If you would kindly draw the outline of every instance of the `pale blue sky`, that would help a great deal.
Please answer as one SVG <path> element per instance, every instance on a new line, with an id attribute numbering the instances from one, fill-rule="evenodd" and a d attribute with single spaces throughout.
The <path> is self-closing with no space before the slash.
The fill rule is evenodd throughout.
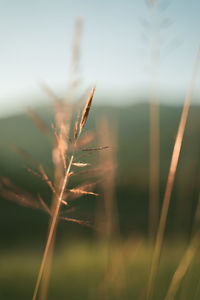
<path id="1" fill-rule="evenodd" d="M 58 91 L 68 83 L 69 67 L 74 21 L 77 16 L 81 15 L 84 21 L 84 25 L 81 49 L 81 71 L 85 84 L 97 83 L 97 93 L 101 94 L 104 90 L 139 93 L 148 90 L 151 74 L 150 44 L 147 38 L 151 39 L 151 27 L 144 19 L 151 23 L 152 15 L 145 4 L 145 0 L 75 0 L 71 1 L 57 0 L 0 0 L 0 111 L 8 111 L 13 107 L 21 107 L 23 102 L 29 104 L 28 96 L 40 93 L 38 82 L 42 79 Z M 194 59 L 200 39 L 200 0 L 171 0 L 167 9 L 161 10 L 160 21 L 167 17 L 173 20 L 172 25 L 162 31 L 161 62 L 159 80 L 160 89 L 170 92 L 179 91 L 184 93 L 188 85 Z M 198 78 L 197 91 L 200 84 L 200 75 Z M 165 0 L 161 3 L 169 2 Z"/>

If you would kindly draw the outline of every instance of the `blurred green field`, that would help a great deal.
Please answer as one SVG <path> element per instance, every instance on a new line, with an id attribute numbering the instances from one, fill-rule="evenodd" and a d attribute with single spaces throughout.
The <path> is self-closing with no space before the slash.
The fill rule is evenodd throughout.
<path id="1" fill-rule="evenodd" d="M 48 299 L 68 299 L 72 300 L 87 299 L 143 299 L 143 297 L 148 278 L 152 248 L 143 241 L 135 239 L 126 241 L 111 246 L 110 251 L 110 260 L 106 244 L 100 243 L 82 242 L 70 244 L 70 239 L 67 244 L 61 246 L 57 249 L 54 257 Z M 40 252 L 32 249 L 14 249 L 1 252 L 0 287 L 0 299 L 31 299 L 42 254 L 42 246 Z M 164 299 L 172 276 L 186 248 L 185 242 L 176 242 L 165 245 L 162 253 L 161 262 L 156 282 L 155 293 L 153 299 L 158 300 Z M 200 256 L 197 254 L 181 284 L 175 299 L 187 300 L 192 299 L 200 299 L 200 294 L 197 289 L 200 281 Z M 109 262 L 107 267 L 108 258 Z"/>
<path id="2" fill-rule="evenodd" d="M 116 132 L 118 145 L 116 153 L 117 167 L 115 182 L 115 199 L 119 224 L 118 235 L 123 241 L 107 245 L 99 240 L 94 229 L 63 221 L 59 222 L 56 238 L 56 248 L 53 264 L 48 299 L 75 299 L 112 299 L 134 299 L 143 300 L 148 279 L 152 254 L 152 247 L 147 243 L 148 227 L 149 183 L 149 105 L 144 103 L 126 107 L 94 107 L 86 129 L 93 130 L 101 116 L 106 116 L 110 122 L 112 133 Z M 0 249 L 0 299 L 4 300 L 17 299 L 31 299 L 40 265 L 45 244 L 49 220 L 48 215 L 41 211 L 30 209 L 8 201 L 1 196 L 0 225 L 1 244 Z M 192 231 L 199 193 L 200 129 L 199 106 L 192 106 L 190 112 L 185 134 L 171 201 L 165 236 L 165 243 L 157 276 L 153 300 L 160 300 L 164 299 L 173 275 L 187 247 Z M 35 160 L 43 164 L 51 179 L 53 175 L 51 156 L 51 144 L 26 115 L 20 115 L 0 120 L 0 176 L 7 176 L 19 187 L 36 197 L 37 193 L 41 193 L 46 202 L 50 205 L 51 198 L 49 189 L 41 180 L 26 172 L 25 166 L 37 168 L 38 164 L 31 166 L 13 150 L 13 145 L 20 147 L 32 155 Z M 161 135 L 160 144 L 160 209 L 162 203 L 168 170 L 181 112 L 181 106 L 166 106 L 162 105 L 160 109 L 161 116 L 160 131 Z M 180 285 L 175 300 L 181 300 L 200 299 L 200 256 L 196 255 Z M 72 206 L 78 208 L 72 216 L 81 219 L 86 217 L 94 225 L 99 201 L 103 201 L 101 197 L 94 199 L 91 195 L 73 201 Z M 50 128 L 53 117 L 52 112 L 40 109 L 38 113 Z M 99 159 L 97 155 L 89 162 L 94 163 Z M 78 182 L 70 182 L 71 187 Z M 199 229 L 199 221 L 195 229 Z"/>

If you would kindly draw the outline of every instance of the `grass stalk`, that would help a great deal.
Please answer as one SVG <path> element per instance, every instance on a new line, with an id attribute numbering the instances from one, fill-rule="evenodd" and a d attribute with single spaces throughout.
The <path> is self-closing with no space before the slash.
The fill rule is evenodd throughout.
<path id="1" fill-rule="evenodd" d="M 31 299 L 35 300 L 37 296 L 38 291 L 42 276 L 47 258 L 50 246 L 52 242 L 52 238 L 53 238 L 57 223 L 60 207 L 62 203 L 63 195 L 67 185 L 68 181 L 68 177 L 73 161 L 74 156 L 72 155 L 69 162 L 67 170 L 65 174 L 62 186 L 59 197 L 58 196 L 57 202 L 54 213 L 52 219 L 51 225 L 50 227 L 48 236 L 45 248 L 44 253 L 41 264 L 39 272 L 37 279 L 35 288 L 33 296 L 33 298 Z"/>
<path id="2" fill-rule="evenodd" d="M 160 56 L 161 45 L 160 44 L 160 26 L 155 22 L 157 18 L 158 12 L 157 6 L 157 1 L 149 1 L 150 6 L 153 11 L 152 18 L 153 18 L 152 22 L 156 24 L 153 28 L 153 33 L 151 41 L 151 62 L 152 66 L 151 83 L 151 90 L 150 109 L 149 113 L 150 121 L 150 126 L 149 149 L 149 239 L 152 244 L 155 240 L 156 233 L 156 229 L 158 224 L 159 212 L 159 189 L 160 155 L 160 128 L 159 124 L 160 114 L 158 94 L 159 81 L 158 80 L 159 76 Z"/>
<path id="3" fill-rule="evenodd" d="M 172 278 L 165 300 L 172 300 L 174 299 L 180 285 L 181 281 L 185 275 L 195 255 L 200 243 L 200 230 L 198 230 L 193 236 L 186 251 L 179 264 Z M 199 216 L 196 215 L 199 214 L 199 204 L 200 202 L 198 201 L 197 209 L 196 214 L 194 221 L 194 228 L 198 225 L 199 221 Z M 200 201 L 200 196 L 199 199 Z"/>
<path id="4" fill-rule="evenodd" d="M 90 110 L 92 102 L 95 89 L 96 88 L 92 88 L 92 89 L 86 104 L 83 110 L 79 128 L 79 133 L 75 140 L 74 141 L 74 148 L 73 153 L 70 158 L 69 163 L 64 176 L 62 185 L 58 197 L 56 197 L 56 201 L 55 208 L 54 208 L 51 222 L 48 235 L 46 244 L 43 256 L 42 261 L 37 279 L 33 297 L 32 299 L 34 300 L 36 299 L 40 284 L 45 267 L 49 252 L 53 243 L 54 237 L 54 235 L 59 215 L 60 208 L 62 203 L 63 203 L 63 198 L 66 187 L 67 187 L 68 179 L 70 175 L 71 165 L 72 167 L 74 157 L 74 153 L 76 149 L 78 139 L 80 136 L 86 123 Z M 64 218 L 68 220 L 70 219 L 68 218 Z"/>
<path id="5" fill-rule="evenodd" d="M 175 175 L 179 159 L 183 138 L 184 133 L 188 116 L 189 109 L 193 91 L 196 77 L 200 59 L 200 48 L 199 46 L 195 61 L 193 71 L 189 88 L 186 97 L 184 105 L 182 112 L 177 134 L 173 150 L 171 162 L 165 191 L 163 202 L 160 219 L 157 233 L 154 251 L 152 261 L 149 280 L 147 288 L 147 295 L 146 299 L 150 300 L 153 296 L 153 292 L 155 281 L 155 279 L 159 263 L 160 256 L 164 233 L 165 229 L 169 206 L 175 177 Z"/>
<path id="6" fill-rule="evenodd" d="M 159 175 L 160 153 L 160 141 L 159 118 L 159 103 L 153 98 L 150 104 L 150 159 L 149 157 L 150 162 L 149 183 L 149 239 L 152 243 L 155 240 L 156 230 L 158 224 L 159 210 Z"/>
<path id="7" fill-rule="evenodd" d="M 82 34 L 82 28 L 83 26 L 81 17 L 78 17 L 75 22 L 73 39 L 72 46 L 72 54 L 70 68 L 70 72 L 69 76 L 70 80 L 68 92 L 62 104 L 56 105 L 55 118 L 57 127 L 60 129 L 59 136 L 63 142 L 65 137 L 69 136 L 70 128 L 70 123 L 72 115 L 72 104 L 75 97 L 75 93 L 80 82 L 80 48 L 80 42 Z M 41 285 L 40 298 L 42 300 L 46 300 L 47 298 L 48 286 L 50 278 L 52 260 L 54 249 L 55 236 L 53 237 L 48 256 L 48 261 L 45 268 Z M 61 149 L 60 153 L 62 156 L 62 161 L 55 160 L 54 163 L 55 170 L 54 175 L 54 182 L 56 189 L 59 189 L 60 182 L 62 182 L 64 174 L 63 173 L 63 164 L 66 172 L 66 166 L 64 150 L 67 150 L 66 143 L 64 143 L 65 149 Z M 49 96 L 53 99 L 55 103 L 60 102 L 56 95 L 47 87 L 45 87 L 45 90 Z M 57 200 L 55 195 L 52 200 L 52 215 L 55 208 Z M 53 148 L 52 155 L 56 152 L 56 147 Z M 63 115 L 63 108 L 64 110 L 64 116 L 61 118 L 59 117 Z"/>

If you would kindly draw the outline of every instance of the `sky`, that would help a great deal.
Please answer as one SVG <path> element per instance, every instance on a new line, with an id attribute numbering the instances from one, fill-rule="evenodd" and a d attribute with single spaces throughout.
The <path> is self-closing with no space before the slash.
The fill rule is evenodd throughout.
<path id="1" fill-rule="evenodd" d="M 127 95 L 141 95 L 148 92 L 152 83 L 152 60 L 151 56 L 153 40 L 159 39 L 160 59 L 158 66 L 157 86 L 162 93 L 173 94 L 186 92 L 190 79 L 195 56 L 200 42 L 200 0 L 194 0 L 160 0 L 156 11 L 149 8 L 148 0 L 75 0 L 71 1 L 57 0 L 0 0 L 0 114 L 15 110 L 32 103 L 34 97 L 43 95 L 39 85 L 42 80 L 59 93 L 67 88 L 69 80 L 69 69 L 71 57 L 71 46 L 73 37 L 74 23 L 77 16 L 83 16 L 83 32 L 81 40 L 81 53 L 80 72 L 84 87 L 96 84 L 98 96 L 105 94 L 108 102 L 114 99 L 117 105 L 121 98 L 112 95 L 125 95 L 124 102 Z M 198 75 L 195 93 L 199 94 L 200 76 Z"/>

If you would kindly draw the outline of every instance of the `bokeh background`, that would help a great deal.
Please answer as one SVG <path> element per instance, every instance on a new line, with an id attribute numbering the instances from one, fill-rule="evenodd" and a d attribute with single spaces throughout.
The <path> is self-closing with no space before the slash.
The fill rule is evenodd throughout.
<path id="1" fill-rule="evenodd" d="M 54 120 L 54 98 L 73 102 L 75 107 L 73 111 L 72 124 L 75 120 L 78 100 L 85 102 L 92 86 L 96 85 L 94 100 L 85 130 L 97 132 L 92 146 L 102 144 L 111 147 L 104 154 L 96 153 L 88 159 L 92 166 L 112 165 L 108 172 L 94 175 L 105 180 L 96 187 L 100 197 L 85 196 L 72 202 L 77 211 L 72 212 L 72 217 L 89 221 L 93 228 L 60 220 L 57 231 L 54 257 L 48 295 L 40 293 L 39 299 L 144 299 L 156 233 L 174 144 L 183 106 L 190 82 L 194 62 L 199 45 L 200 29 L 199 18 L 200 4 L 198 0 L 186 1 L 176 0 L 138 1 L 57 1 L 49 0 L 23 1 L 0 0 L 0 173 L 3 183 L 8 177 L 16 187 L 36 197 L 39 192 L 49 205 L 51 201 L 51 194 L 47 186 L 27 171 L 26 167 L 37 169 L 40 162 L 46 168 L 49 178 L 53 178 L 52 143 L 37 125 L 42 119 L 51 132 L 51 124 Z M 164 299 L 174 273 L 186 250 L 190 247 L 193 234 L 199 230 L 199 214 L 198 205 L 200 181 L 200 124 L 199 89 L 200 75 L 198 71 L 192 98 L 168 214 L 164 245 L 154 299 Z M 0 299 L 31 299 L 47 236 L 49 217 L 44 212 L 19 205 L 16 200 L 10 201 L 1 192 L 0 227 L 1 244 L 0 249 L 1 268 L 0 275 Z M 178 288 L 175 299 L 199 299 L 199 256 L 194 254 Z M 72 183 L 79 184 L 79 178 Z M 195 241 L 195 250 L 199 247 Z"/>

